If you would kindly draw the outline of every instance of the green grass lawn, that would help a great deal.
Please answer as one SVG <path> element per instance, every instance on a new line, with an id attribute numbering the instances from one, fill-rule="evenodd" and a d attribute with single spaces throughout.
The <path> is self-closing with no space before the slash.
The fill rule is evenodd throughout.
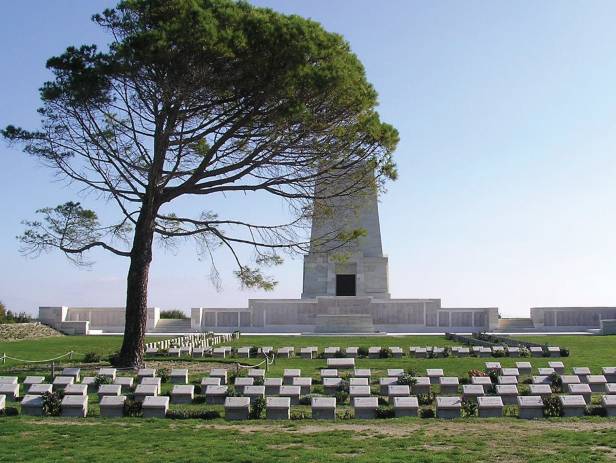
<path id="1" fill-rule="evenodd" d="M 380 462 L 416 461 L 435 462 L 465 461 L 550 462 L 616 461 L 616 419 L 592 417 L 577 419 L 555 419 L 527 422 L 513 418 L 490 420 L 471 418 L 448 421 L 429 419 L 338 420 L 334 423 L 313 421 L 309 419 L 284 422 L 254 421 L 229 423 L 222 420 L 145 420 L 141 418 L 100 419 L 97 394 L 89 394 L 89 418 L 83 419 L 0 417 L 0 461 L 106 461 L 112 459 L 120 461 L 305 462 L 339 461 Z M 231 344 L 237 346 L 340 346 L 401 346 L 407 351 L 410 345 L 446 346 L 455 344 L 441 336 L 389 337 L 307 337 L 243 336 Z M 518 360 L 529 360 L 535 367 L 548 366 L 549 358 L 460 358 L 416 359 L 406 356 L 399 359 L 356 359 L 357 367 L 372 368 L 373 381 L 384 375 L 387 368 L 416 368 L 421 375 L 428 368 L 443 368 L 446 375 L 465 377 L 469 369 L 483 369 L 486 361 L 499 361 L 504 366 L 513 366 Z M 31 359 L 49 358 L 73 350 L 82 354 L 91 350 L 103 355 L 117 351 L 121 342 L 121 337 L 66 337 L 0 343 L 0 351 L 16 357 Z M 524 339 L 570 348 L 570 357 L 561 358 L 568 370 L 577 366 L 587 366 L 597 374 L 603 366 L 616 366 L 616 337 L 582 336 L 535 336 Z M 236 362 L 253 366 L 263 359 L 229 359 L 152 358 L 147 360 L 150 366 L 172 368 L 178 366 L 189 368 L 191 382 L 197 385 L 212 367 L 226 366 L 234 372 Z M 319 380 L 319 370 L 327 365 L 324 359 L 306 360 L 296 357 L 288 359 L 278 358 L 268 371 L 270 377 L 281 376 L 284 368 L 300 368 L 303 375 Z M 0 375 L 17 374 L 21 379 L 29 374 L 51 375 L 47 365 L 26 366 L 12 362 L 0 367 Z M 191 405 L 171 405 L 171 410 L 222 411 L 222 407 L 205 405 L 201 395 Z M 81 355 L 69 363 L 82 366 L 82 376 L 93 374 L 98 365 L 80 365 Z M 293 406 L 292 411 L 310 413 L 310 406 Z M 163 394 L 169 393 L 173 385 L 164 383 Z M 339 406 L 339 413 L 350 408 L 349 403 Z M 8 402 L 7 406 L 19 409 L 19 403 Z"/>
<path id="2" fill-rule="evenodd" d="M 73 358 L 73 362 L 80 362 L 83 358 L 83 354 L 90 352 L 96 352 L 102 356 L 107 356 L 119 350 L 121 346 L 122 340 L 122 336 L 60 336 L 45 338 L 4 342 L 0 340 L 0 354 L 4 353 L 8 356 L 26 360 L 43 360 L 53 358 L 64 354 L 71 351 L 77 352 Z M 23 365 L 23 363 L 11 360 L 7 360 L 5 365 L 0 364 L 0 370 L 13 367 L 17 365 Z M 169 338 L 167 337 L 148 337 L 145 342 L 150 342 Z M 67 362 L 67 359 L 62 359 L 63 363 Z"/>
<path id="3" fill-rule="evenodd" d="M 17 462 L 85 461 L 92 462 L 126 461 L 143 462 L 244 462 L 248 463 L 299 462 L 447 462 L 550 462 L 613 462 L 616 455 L 616 421 L 593 418 L 580 420 L 562 419 L 529 422 L 515 419 L 486 420 L 464 419 L 449 421 L 416 419 L 412 418 L 328 423 L 312 421 L 228 423 L 221 420 L 207 421 L 186 420 L 100 419 L 72 420 L 57 418 L 42 419 L 13 417 L 0 419 L 0 462 Z"/>

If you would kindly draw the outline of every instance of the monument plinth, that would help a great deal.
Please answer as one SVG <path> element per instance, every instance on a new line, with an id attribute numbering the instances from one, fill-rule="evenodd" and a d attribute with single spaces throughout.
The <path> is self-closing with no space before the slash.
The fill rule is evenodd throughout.
<path id="1" fill-rule="evenodd" d="M 315 201 L 311 232 L 311 244 L 308 254 L 304 256 L 303 275 L 303 290 L 300 299 L 291 300 L 261 299 L 249 300 L 248 309 L 193 309 L 193 328 L 217 330 L 233 328 L 248 332 L 290 332 L 353 333 L 439 331 L 465 330 L 480 331 L 495 328 L 498 322 L 498 310 L 494 308 L 460 309 L 442 309 L 439 299 L 391 299 L 388 284 L 388 258 L 383 255 L 379 217 L 377 191 L 368 186 L 358 194 L 338 196 L 319 195 L 327 199 Z M 323 192 L 328 188 L 321 185 L 317 189 Z"/>

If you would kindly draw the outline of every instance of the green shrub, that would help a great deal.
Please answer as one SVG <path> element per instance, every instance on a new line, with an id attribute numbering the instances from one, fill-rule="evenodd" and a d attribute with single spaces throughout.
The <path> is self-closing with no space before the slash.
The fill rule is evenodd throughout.
<path id="1" fill-rule="evenodd" d="M 306 395 L 300 396 L 299 401 L 299 405 L 310 406 L 312 402 L 312 398 L 315 396 L 311 394 L 308 395 Z"/>
<path id="2" fill-rule="evenodd" d="M 496 358 L 498 358 L 505 357 L 505 353 L 504 351 L 496 350 L 498 351 L 493 351 L 492 356 Z"/>
<path id="3" fill-rule="evenodd" d="M 182 409 L 176 410 L 170 409 L 167 414 L 167 418 L 174 419 L 199 419 L 210 420 L 220 418 L 221 416 L 220 412 L 216 411 L 207 411 L 187 409 Z"/>
<path id="4" fill-rule="evenodd" d="M 550 373 L 549 379 L 551 388 L 554 393 L 562 392 L 562 380 L 560 376 L 555 372 L 551 374 Z"/>
<path id="5" fill-rule="evenodd" d="M 108 376 L 98 375 L 97 375 L 94 380 L 94 385 L 97 387 L 104 384 L 112 384 L 113 382 L 112 378 Z"/>
<path id="6" fill-rule="evenodd" d="M 338 392 L 342 392 L 349 393 L 350 390 L 349 381 L 343 379 L 337 387 L 336 390 Z"/>
<path id="7" fill-rule="evenodd" d="M 325 393 L 324 388 L 322 384 L 313 384 L 312 389 L 313 394 L 316 395 L 322 395 Z"/>
<path id="8" fill-rule="evenodd" d="M 61 410 L 61 403 L 62 399 L 60 395 L 56 392 L 51 393 L 47 392 L 42 395 L 42 411 L 44 416 L 60 416 Z"/>
<path id="9" fill-rule="evenodd" d="M 419 405 L 431 405 L 434 401 L 435 396 L 434 393 L 430 392 L 430 393 L 421 394 L 417 394 L 417 397 Z"/>
<path id="10" fill-rule="evenodd" d="M 353 414 L 351 409 L 346 409 L 342 410 L 337 410 L 336 415 L 336 419 L 346 420 L 353 419 Z"/>
<path id="11" fill-rule="evenodd" d="M 8 417 L 17 416 L 19 415 L 19 411 L 17 408 L 13 407 L 7 407 L 2 410 L 0 410 L 0 417 Z"/>
<path id="12" fill-rule="evenodd" d="M 562 416 L 562 405 L 558 397 L 558 396 L 543 397 L 544 411 L 544 417 L 558 417 Z"/>
<path id="13" fill-rule="evenodd" d="M 476 415 L 477 414 L 478 406 L 477 402 L 474 400 L 463 400 L 461 404 L 461 413 L 463 417 L 472 417 Z"/>
<path id="14" fill-rule="evenodd" d="M 380 406 L 379 406 L 376 411 L 376 417 L 380 419 L 393 418 L 395 417 L 395 413 L 394 409 L 390 407 Z"/>
<path id="15" fill-rule="evenodd" d="M 228 385 L 227 394 L 228 397 L 240 397 L 242 394 L 237 390 L 233 384 L 229 384 L 231 385 Z"/>
<path id="16" fill-rule="evenodd" d="M 262 377 L 255 377 L 254 380 L 253 384 L 256 385 L 260 386 L 264 385 L 264 378 Z"/>
<path id="17" fill-rule="evenodd" d="M 393 354 L 390 348 L 386 347 L 384 347 L 380 349 L 379 354 L 379 358 L 385 359 L 388 358 L 392 358 L 393 356 Z"/>
<path id="18" fill-rule="evenodd" d="M 123 412 L 124 416 L 129 417 L 138 417 L 142 415 L 142 402 L 127 398 L 124 403 L 124 407 Z"/>
<path id="19" fill-rule="evenodd" d="M 533 382 L 532 378 L 525 378 L 520 382 L 523 384 L 532 384 Z"/>
<path id="20" fill-rule="evenodd" d="M 415 368 L 410 368 L 406 370 L 407 375 L 409 376 L 416 377 L 418 376 L 418 370 Z"/>
<path id="21" fill-rule="evenodd" d="M 368 348 L 366 347 L 359 347 L 357 353 L 358 356 L 361 357 L 367 357 L 368 355 Z"/>
<path id="22" fill-rule="evenodd" d="M 164 310 L 160 312 L 160 318 L 163 319 L 178 319 L 183 320 L 188 319 L 188 317 L 183 311 L 179 310 Z"/>
<path id="23" fill-rule="evenodd" d="M 303 420 L 309 418 L 308 414 L 302 410 L 291 410 L 290 415 L 290 419 L 293 420 Z"/>
<path id="24" fill-rule="evenodd" d="M 607 410 L 602 406 L 596 406 L 588 405 L 585 410 L 585 414 L 589 416 L 595 416 L 606 417 L 607 415 Z"/>
<path id="25" fill-rule="evenodd" d="M 257 397 L 251 405 L 250 409 L 249 418 L 252 419 L 260 419 L 264 410 L 266 406 L 266 399 L 263 397 Z"/>
<path id="26" fill-rule="evenodd" d="M 569 349 L 565 348 L 561 348 L 560 351 L 560 356 L 563 357 L 569 357 L 570 353 Z"/>
<path id="27" fill-rule="evenodd" d="M 257 357 L 259 354 L 259 348 L 255 346 L 251 346 L 250 349 L 249 353 L 250 357 Z"/>
<path id="28" fill-rule="evenodd" d="M 336 403 L 340 405 L 346 403 L 349 397 L 349 393 L 345 391 L 339 391 L 341 390 L 335 392 Z"/>
<path id="29" fill-rule="evenodd" d="M 435 417 L 435 413 L 433 409 L 429 408 L 422 408 L 421 410 L 420 408 L 419 416 L 422 418 L 433 418 Z"/>
<path id="30" fill-rule="evenodd" d="M 101 357 L 98 353 L 94 352 L 89 352 L 84 355 L 83 363 L 96 363 L 100 362 L 101 358 Z"/>
<path id="31" fill-rule="evenodd" d="M 345 358 L 346 356 L 346 355 L 342 349 L 340 349 L 334 353 L 334 357 L 337 358 Z"/>
<path id="32" fill-rule="evenodd" d="M 399 377 L 398 376 L 397 384 L 402 385 L 407 385 L 412 386 L 416 384 L 417 382 L 417 378 L 408 374 L 406 374 Z"/>
<path id="33" fill-rule="evenodd" d="M 524 347 L 520 347 L 519 356 L 522 357 L 528 358 L 531 354 L 528 348 Z"/>
<path id="34" fill-rule="evenodd" d="M 470 381 L 468 377 L 464 376 L 465 377 L 459 377 L 459 384 L 461 385 L 465 385 L 470 383 Z"/>
<path id="35" fill-rule="evenodd" d="M 170 373 L 169 369 L 165 368 L 159 368 L 156 373 L 157 377 L 161 378 L 161 383 L 165 383 L 169 381 L 170 377 Z"/>

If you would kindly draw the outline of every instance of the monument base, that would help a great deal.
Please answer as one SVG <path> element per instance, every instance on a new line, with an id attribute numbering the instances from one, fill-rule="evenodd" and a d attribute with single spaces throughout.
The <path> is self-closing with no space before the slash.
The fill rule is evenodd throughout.
<path id="1" fill-rule="evenodd" d="M 362 314 L 344 315 L 336 314 L 334 315 L 316 315 L 316 324 L 314 330 L 315 333 L 362 333 L 371 334 L 376 332 L 373 322 L 372 316 L 368 314 Z"/>

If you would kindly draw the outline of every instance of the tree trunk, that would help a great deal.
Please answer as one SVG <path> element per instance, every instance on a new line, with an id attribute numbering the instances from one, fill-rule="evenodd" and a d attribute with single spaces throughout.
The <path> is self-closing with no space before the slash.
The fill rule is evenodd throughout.
<path id="1" fill-rule="evenodd" d="M 148 288 L 149 270 L 152 259 L 152 248 L 155 223 L 154 219 L 156 214 L 155 208 L 152 203 L 146 200 L 143 204 L 135 229 L 127 281 L 126 316 L 123 342 L 119 356 L 116 362 L 117 366 L 137 368 L 143 367 L 144 350 L 147 319 Z"/>

